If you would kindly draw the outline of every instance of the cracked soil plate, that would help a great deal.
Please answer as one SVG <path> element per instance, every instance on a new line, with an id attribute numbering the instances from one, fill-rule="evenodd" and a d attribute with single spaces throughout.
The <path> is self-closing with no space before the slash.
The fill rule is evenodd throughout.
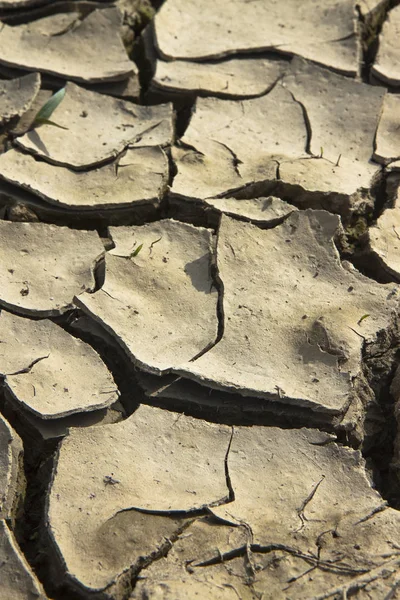
<path id="1" fill-rule="evenodd" d="M 22 314 L 35 317 L 42 317 L 59 315 L 71 308 L 74 295 L 83 290 L 93 290 L 95 286 L 94 270 L 96 264 L 103 254 L 104 249 L 97 232 L 77 230 L 40 223 L 19 223 L 7 221 L 0 221 L 0 304 Z"/>

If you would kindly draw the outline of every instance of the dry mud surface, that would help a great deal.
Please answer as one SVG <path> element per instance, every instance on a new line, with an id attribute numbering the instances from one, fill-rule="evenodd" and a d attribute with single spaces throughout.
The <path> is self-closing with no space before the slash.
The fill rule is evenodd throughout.
<path id="1" fill-rule="evenodd" d="M 201 0 L 0 0 L 0 600 L 348 600 L 400 600 L 400 70 L 400 3 L 396 0 Z M 65 87 L 65 97 L 45 124 L 34 118 L 53 93 Z"/>

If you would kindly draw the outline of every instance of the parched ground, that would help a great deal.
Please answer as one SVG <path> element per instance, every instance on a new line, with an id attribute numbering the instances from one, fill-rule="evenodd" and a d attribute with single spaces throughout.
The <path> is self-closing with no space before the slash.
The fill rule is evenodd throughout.
<path id="1" fill-rule="evenodd" d="M 394 0 L 91 0 L 0 0 L 0 600 L 400 600 L 400 211 L 400 1 Z M 66 95 L 45 124 L 34 119 L 53 93 L 63 88 Z"/>

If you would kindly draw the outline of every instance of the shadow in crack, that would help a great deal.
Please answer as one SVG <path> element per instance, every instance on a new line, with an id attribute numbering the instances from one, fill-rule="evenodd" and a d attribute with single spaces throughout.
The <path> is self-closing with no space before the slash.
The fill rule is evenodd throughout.
<path id="1" fill-rule="evenodd" d="M 30 141 L 42 152 L 47 156 L 49 157 L 50 155 L 48 150 L 41 138 L 36 130 L 32 130 L 27 133 L 27 136 Z"/>
<path id="2" fill-rule="evenodd" d="M 208 278 L 204 276 L 204 273 L 208 273 L 211 267 L 210 262 L 210 256 L 208 252 L 201 257 L 193 261 L 186 264 L 184 269 L 185 273 L 189 276 L 193 285 L 197 290 L 205 293 L 210 294 L 214 286 L 209 287 Z"/>

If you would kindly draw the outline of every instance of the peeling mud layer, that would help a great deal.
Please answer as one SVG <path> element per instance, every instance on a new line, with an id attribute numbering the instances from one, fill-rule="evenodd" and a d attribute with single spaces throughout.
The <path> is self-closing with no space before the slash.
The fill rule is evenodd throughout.
<path id="1" fill-rule="evenodd" d="M 0 0 L 0 600 L 185 600 L 193 598 L 224 600 L 394 600 L 400 591 L 400 94 L 399 3 L 386 0 L 361 1 L 189 0 L 77 0 Z M 49 98 L 62 87 L 66 93 L 57 107 Z"/>

